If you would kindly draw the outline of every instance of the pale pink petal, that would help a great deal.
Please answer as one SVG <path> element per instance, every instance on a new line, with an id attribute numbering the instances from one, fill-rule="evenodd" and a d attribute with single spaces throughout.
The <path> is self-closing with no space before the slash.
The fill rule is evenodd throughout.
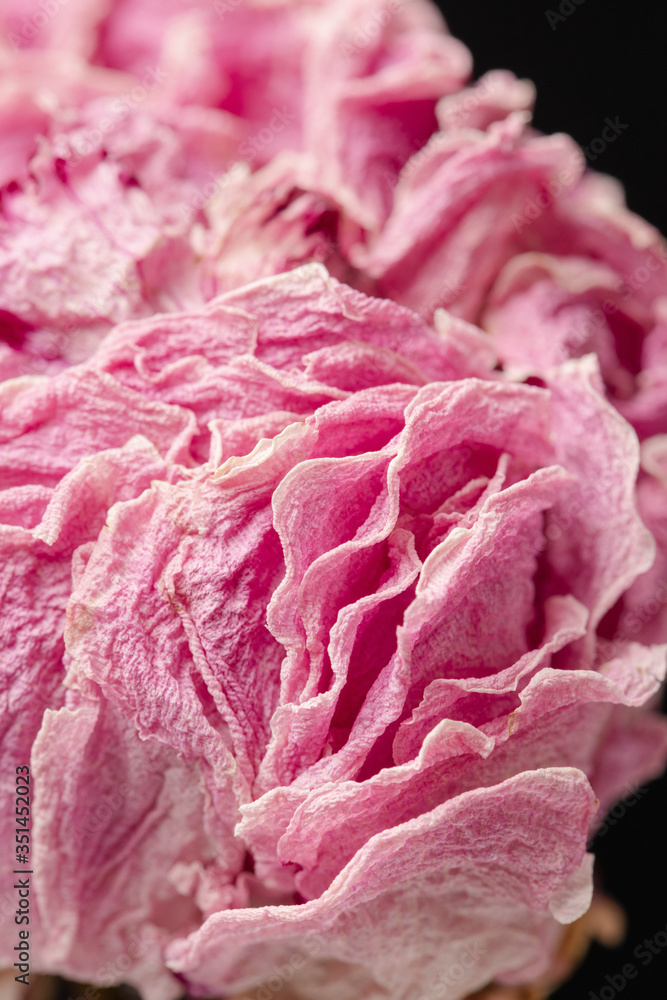
<path id="1" fill-rule="evenodd" d="M 35 482 L 54 485 L 81 460 L 105 449 L 121 446 L 137 434 L 144 436 L 170 461 L 187 461 L 189 443 L 194 431 L 194 416 L 186 410 L 149 400 L 126 388 L 104 373 L 76 367 L 53 378 L 38 376 L 4 382 L 0 388 L 3 410 L 3 426 L 0 432 L 0 465 L 3 486 Z"/>
<path id="2" fill-rule="evenodd" d="M 474 941 L 478 955 L 450 994 L 459 999 L 496 977 L 510 978 L 542 969 L 548 960 L 549 900 L 569 918 L 589 904 L 581 893 L 581 879 L 571 877 L 583 862 L 588 819 L 594 809 L 594 796 L 580 771 L 568 769 L 548 769 L 526 773 L 495 787 L 472 791 L 367 842 L 321 898 L 297 907 L 275 907 L 216 914 L 194 936 L 169 948 L 169 967 L 186 977 L 190 990 L 201 997 L 220 989 L 250 989 L 292 956 L 315 955 L 317 961 L 330 960 L 364 966 L 369 976 L 366 997 L 419 995 L 430 988 Z M 570 892 L 579 899 L 579 907 L 568 907 L 559 888 L 569 876 Z M 340 979 L 339 997 L 356 997 L 354 978 Z"/>
<path id="3" fill-rule="evenodd" d="M 530 81 L 517 79 L 511 71 L 497 70 L 485 74 L 471 86 L 464 88 L 456 93 L 441 98 L 436 107 L 436 113 L 441 132 L 434 135 L 427 146 L 431 147 L 443 138 L 442 133 L 461 128 L 480 130 L 486 130 L 493 122 L 502 120 L 514 111 L 531 111 L 535 100 L 535 87 Z"/>
<path id="4" fill-rule="evenodd" d="M 203 797 L 195 765 L 179 761 L 175 754 L 156 744 L 140 741 L 131 727 L 109 704 L 73 698 L 71 707 L 47 713 L 31 754 L 31 772 L 35 783 L 33 840 L 35 900 L 43 930 L 40 962 L 56 966 L 72 978 L 112 984 L 123 981 L 138 985 L 146 997 L 178 998 L 180 984 L 163 968 L 162 947 L 175 934 L 187 933 L 199 925 L 199 912 L 193 899 L 179 894 L 171 875 L 178 861 L 211 860 L 214 853 L 202 827 Z"/>

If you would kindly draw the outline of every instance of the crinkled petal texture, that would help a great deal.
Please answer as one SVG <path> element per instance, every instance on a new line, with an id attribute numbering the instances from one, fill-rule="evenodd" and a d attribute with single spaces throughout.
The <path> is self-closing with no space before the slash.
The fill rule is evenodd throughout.
<path id="1" fill-rule="evenodd" d="M 626 787 L 659 774 L 667 755 L 666 721 L 651 710 L 664 677 L 667 634 L 667 254 L 656 232 L 626 210 L 618 184 L 587 172 L 574 142 L 529 130 L 533 85 L 500 71 L 467 86 L 471 57 L 427 3 L 377 0 L 75 0 L 60 4 L 0 2 L 0 24 L 13 50 L 0 49 L 0 557 L 1 839 L 3 863 L 13 868 L 13 774 L 29 761 L 33 788 L 31 943 L 33 967 L 101 985 L 129 981 L 149 1000 L 220 995 L 289 980 L 298 996 L 337 1000 L 408 1000 L 433 994 L 460 1000 L 490 982 L 526 984 L 549 968 L 565 925 L 587 910 L 592 884 L 587 842 Z M 15 939 L 2 933 L 0 957 L 11 966 Z"/>
<path id="2" fill-rule="evenodd" d="M 371 226 L 383 222 L 396 174 L 415 149 L 424 144 L 435 125 L 436 99 L 460 89 L 471 72 L 471 57 L 465 46 L 446 32 L 437 11 L 423 0 L 387 5 L 380 0 L 292 0 L 268 5 L 259 0 L 186 3 L 182 0 L 127 2 L 116 0 L 100 27 L 96 62 L 140 75 L 158 61 L 166 72 L 163 87 L 173 101 L 217 106 L 243 118 L 248 132 L 239 152 L 243 159 L 262 164 L 286 148 L 315 152 L 323 169 L 322 184 L 338 191 L 354 213 Z"/>
<path id="3" fill-rule="evenodd" d="M 59 369 L 88 357 L 111 326 L 125 319 L 204 302 L 194 255 L 190 245 L 190 229 L 205 199 L 200 192 L 235 158 L 241 130 L 236 118 L 216 109 L 185 108 L 177 114 L 147 90 L 144 104 L 131 98 L 132 79 L 111 77 L 73 97 L 50 63 L 38 81 L 26 80 L 25 65 L 12 65 L 4 92 L 0 90 L 0 121 L 11 137 L 16 119 L 33 123 L 21 141 L 0 139 L 2 202 L 0 209 L 0 310 L 3 347 L 0 363 L 4 376 Z"/>
<path id="4" fill-rule="evenodd" d="M 667 249 L 658 231 L 627 210 L 619 183 L 584 170 L 584 155 L 566 135 L 540 136 L 527 127 L 532 99 L 531 87 L 507 74 L 491 73 L 470 88 L 442 99 L 437 110 L 441 130 L 404 165 L 393 191 L 391 210 L 382 230 L 350 249 L 350 257 L 376 292 L 406 304 L 428 318 L 442 306 L 490 331 L 504 367 L 519 376 L 539 375 L 568 358 L 596 352 L 609 396 L 642 437 L 667 432 L 665 301 L 667 294 Z"/>
<path id="5" fill-rule="evenodd" d="M 628 637 L 646 643 L 667 642 L 667 434 L 660 434 L 645 440 L 641 447 L 642 460 L 637 489 L 637 501 L 642 518 L 653 534 L 657 549 L 656 558 L 649 570 L 638 578 L 619 603 L 615 623 L 608 637 L 613 644 L 623 643 Z"/>
<path id="6" fill-rule="evenodd" d="M 471 791 L 369 840 L 320 898 L 299 907 L 277 907 L 213 915 L 186 943 L 172 945 L 169 965 L 195 981 L 198 995 L 211 995 L 222 982 L 250 989 L 259 970 L 267 977 L 283 968 L 291 969 L 295 984 L 312 982 L 313 970 L 303 960 L 313 954 L 328 960 L 329 994 L 351 1000 L 362 995 L 369 998 L 418 996 L 437 986 L 454 962 L 465 967 L 451 994 L 459 998 L 496 977 L 509 982 L 538 972 L 548 951 L 550 911 L 567 919 L 588 905 L 586 884 L 591 867 L 583 851 L 585 821 L 595 808 L 593 794 L 584 776 L 572 768 L 554 768 L 528 772 L 493 787 Z M 355 979 L 349 975 L 349 965 L 361 967 L 366 974 Z"/>
<path id="7" fill-rule="evenodd" d="M 584 170 L 583 153 L 564 135 L 541 137 L 528 127 L 535 88 L 505 71 L 490 73 L 468 87 L 471 57 L 428 4 L 354 0 L 213 1 L 73 0 L 55 14 L 6 2 L 0 9 L 14 52 L 3 54 L 9 81 L 0 94 L 0 116 L 10 137 L 0 139 L 0 185 L 9 185 L 0 216 L 0 310 L 8 325 L 8 345 L 0 355 L 0 369 L 11 375 L 60 367 L 88 356 L 113 322 L 155 311 L 191 308 L 230 288 L 318 259 L 351 285 L 406 304 L 429 320 L 440 306 L 493 332 L 502 364 L 522 376 L 595 350 L 610 396 L 643 438 L 667 431 L 667 366 L 664 329 L 667 252 L 657 231 L 627 211 L 619 184 Z M 627 127 L 617 117 L 606 124 L 618 135 Z"/>
<path id="8" fill-rule="evenodd" d="M 496 359 L 492 347 L 480 331 L 461 321 L 453 321 L 449 329 L 438 335 L 420 319 L 396 304 L 366 297 L 329 277 L 322 265 L 313 264 L 218 297 L 200 310 L 122 324 L 110 333 L 89 366 L 107 372 L 117 381 L 151 399 L 187 408 L 197 417 L 198 434 L 192 452 L 203 460 L 214 454 L 217 460 L 251 451 L 260 436 L 271 437 L 295 419 L 332 400 L 347 398 L 354 391 L 375 385 L 398 383 L 420 386 L 435 378 L 451 380 L 472 375 L 488 377 Z"/>
<path id="9" fill-rule="evenodd" d="M 156 480 L 180 474 L 178 465 L 194 429 L 194 417 L 185 410 L 141 398 L 106 375 L 74 369 L 52 379 L 40 375 L 4 383 L 1 388 L 3 421 L 0 444 L 0 587 L 2 602 L 2 635 L 0 641 L 0 675 L 3 818 L 2 861 L 11 870 L 15 826 L 10 785 L 17 766 L 32 761 L 34 779 L 40 731 L 46 747 L 45 766 L 48 777 L 41 788 L 49 801 L 39 805 L 32 822 L 35 853 L 39 856 L 40 825 L 59 803 L 72 813 L 58 813 L 57 842 L 74 854 L 82 845 L 77 830 L 107 826 L 106 795 L 112 785 L 100 783 L 101 762 L 115 759 L 113 726 L 122 734 L 127 725 L 121 719 L 101 725 L 96 737 L 88 738 L 97 714 L 110 714 L 103 705 L 92 705 L 85 711 L 63 711 L 67 721 L 62 732 L 51 720 L 65 704 L 63 655 L 65 612 L 72 585 L 113 504 L 134 497 Z M 63 925 L 75 933 L 75 910 L 70 906 L 56 907 L 56 915 L 36 907 L 31 916 L 31 941 L 43 967 L 59 967 L 61 951 L 51 948 Z M 87 775 L 104 797 L 90 800 L 73 762 L 64 766 L 75 743 L 82 751 L 81 769 L 86 769 L 93 744 L 99 761 Z M 12 963 L 12 936 L 2 932 L 2 960 Z M 47 878 L 56 871 L 49 847 L 40 868 Z M 113 875 L 102 864 L 103 892 L 112 894 Z M 60 871 L 59 889 L 67 889 L 66 862 Z M 162 765 L 155 766 L 155 788 L 162 784 Z M 129 766 L 120 762 L 112 786 Z M 48 738 L 42 735 L 48 722 Z"/>
<path id="10" fill-rule="evenodd" d="M 387 10 L 381 0 L 291 0 L 269 5 L 259 0 L 182 2 L 73 0 L 62 6 L 53 0 L 52 9 L 1 2 L 0 21 L 14 51 L 0 50 L 4 77 L 0 95 L 0 191 L 0 309 L 10 315 L 16 333 L 0 357 L 6 376 L 61 367 L 86 358 L 112 324 L 127 318 L 200 304 L 218 292 L 314 259 L 331 259 L 332 271 L 342 276 L 350 267 L 332 247 L 380 228 L 389 211 L 398 170 L 433 131 L 437 99 L 459 90 L 471 71 L 468 49 L 448 34 L 440 18 L 425 0 Z M 250 173 L 285 151 L 285 165 L 250 177 Z"/>
<path id="11" fill-rule="evenodd" d="M 198 994 L 246 988 L 301 949 L 319 949 L 303 975 L 340 974 L 351 999 L 361 979 L 369 996 L 414 996 L 452 963 L 451 951 L 475 940 L 482 951 L 458 997 L 495 977 L 517 982 L 545 968 L 559 920 L 571 921 L 586 908 L 591 885 L 584 844 L 599 815 L 595 791 L 607 806 L 628 782 L 656 774 L 667 748 L 665 725 L 640 710 L 663 680 L 665 649 L 626 642 L 607 660 L 598 626 L 654 556 L 654 543 L 637 513 L 633 491 L 640 455 L 631 427 L 605 402 L 594 363 L 589 358 L 555 370 L 544 388 L 469 377 L 450 382 L 379 385 L 327 403 L 246 454 L 153 484 L 135 499 L 115 504 L 81 567 L 67 611 L 68 684 L 89 704 L 107 704 L 128 723 L 140 746 L 156 743 L 199 774 L 206 837 L 154 847 L 183 901 L 183 920 L 159 933 L 170 967 Z M 83 913 L 93 859 L 68 870 L 68 903 L 78 918 L 78 943 L 89 934 Z M 260 331 L 270 315 L 271 282 L 249 289 Z M 41 827 L 42 850 L 58 851 L 59 808 L 51 806 Z M 264 341 L 271 362 L 291 357 L 296 322 L 285 340 Z M 64 891 L 57 878 L 39 883 L 45 912 Z M 621 730 L 631 752 L 606 765 Z M 61 952 L 63 964 L 85 971 L 72 943 Z M 125 865 L 118 843 L 106 844 L 114 870 Z M 153 932 L 160 920 L 146 910 L 151 879 L 144 886 L 144 918 Z M 524 878 L 506 853 L 518 851 L 531 873 Z M 128 883 L 118 896 L 139 914 Z M 187 914 L 207 918 L 190 937 Z M 139 960 L 131 980 L 148 988 Z M 535 812 L 542 813 L 546 832 L 534 835 Z M 244 851 L 252 858 L 254 875 L 242 874 Z M 147 331 L 147 356 L 160 345 Z"/>
<path id="12" fill-rule="evenodd" d="M 667 280 L 664 284 L 663 296 L 652 302 L 629 297 L 615 270 L 606 264 L 576 256 L 555 257 L 538 252 L 515 256 L 501 272 L 485 310 L 483 324 L 493 335 L 500 356 L 508 371 L 537 374 L 566 359 L 593 352 L 597 354 L 609 396 L 643 438 L 667 428 L 667 340 L 665 329 Z M 660 257 L 645 252 L 644 257 L 655 271 L 661 267 Z"/>
<path id="13" fill-rule="evenodd" d="M 238 646 L 228 650 L 229 690 L 193 672 L 192 695 L 205 709 L 200 735 L 195 738 L 198 720 L 183 718 L 182 729 L 192 751 L 138 738 L 136 721 L 90 684 L 77 693 L 62 687 L 70 661 L 63 644 L 66 604 L 119 506 L 141 498 L 152 484 L 197 481 L 203 488 L 223 457 L 250 452 L 260 438 L 274 435 L 328 401 L 347 399 L 357 386 L 393 384 L 399 394 L 434 377 L 456 379 L 472 373 L 487 374 L 494 358 L 482 334 L 462 323 L 442 338 L 402 307 L 369 299 L 339 284 L 316 266 L 224 296 L 203 310 L 120 325 L 92 361 L 51 376 L 30 376 L 3 383 L 0 393 L 4 421 L 0 435 L 0 543 L 2 547 L 2 657 L 3 795 L 11 796 L 10 778 L 17 761 L 31 760 L 36 784 L 36 905 L 32 933 L 36 963 L 82 979 L 129 979 L 150 996 L 177 995 L 179 987 L 164 967 L 163 950 L 170 938 L 196 928 L 203 915 L 258 899 L 293 900 L 294 891 L 277 893 L 243 871 L 246 846 L 233 832 L 266 742 L 277 686 L 245 669 L 247 687 L 237 685 L 241 658 L 252 664 L 258 652 L 279 671 L 281 657 L 265 623 L 268 598 L 282 576 L 280 545 L 271 526 L 270 489 L 264 488 L 264 506 L 254 523 L 243 502 L 216 544 L 223 559 L 236 547 L 239 562 L 228 580 L 228 619 L 218 621 L 215 642 L 227 643 L 250 593 L 257 638 L 240 635 Z M 11 867 L 12 819 L 5 809 L 5 860 Z M 89 887 L 82 895 L 75 871 L 83 864 L 89 868 Z M 124 558 L 116 560 L 112 575 L 124 587 Z M 3 938 L 3 961 L 11 959 L 12 942 Z M 90 920 L 91 899 L 107 900 Z M 62 769 L 76 745 L 77 765 Z M 180 641 L 176 633 L 165 637 L 167 650 Z M 256 560 L 246 567 L 245 556 L 255 551 Z M 119 953 L 130 964 L 115 968 Z"/>

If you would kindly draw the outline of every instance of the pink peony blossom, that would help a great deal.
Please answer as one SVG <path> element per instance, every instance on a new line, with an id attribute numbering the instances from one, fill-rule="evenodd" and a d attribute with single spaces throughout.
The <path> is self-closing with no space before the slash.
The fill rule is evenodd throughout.
<path id="1" fill-rule="evenodd" d="M 305 995 L 325 969 L 343 997 L 425 991 L 468 945 L 478 956 L 461 982 L 460 997 L 492 979 L 518 983 L 545 971 L 558 938 L 558 926 L 586 910 L 591 890 L 587 836 L 625 786 L 659 771 L 667 746 L 662 720 L 638 710 L 656 691 L 664 672 L 664 649 L 627 641 L 607 659 L 596 635 L 602 617 L 654 558 L 653 543 L 634 506 L 639 451 L 631 427 L 606 403 L 591 359 L 555 368 L 544 389 L 498 379 L 484 335 L 456 319 L 439 335 L 406 310 L 340 286 L 316 266 L 227 293 L 198 313 L 161 316 L 117 326 L 91 361 L 58 374 L 5 382 L 3 573 L 15 583 L 4 605 L 8 643 L 4 760 L 30 759 L 35 791 L 33 939 L 38 966 L 95 982 L 128 980 L 149 997 L 176 997 L 176 976 L 196 995 L 251 987 L 297 956 Z"/>
<path id="2" fill-rule="evenodd" d="M 502 70 L 469 85 L 471 57 L 424 0 L 73 1 L 49 6 L 5 0 L 0 10 L 7 45 L 0 50 L 0 406 L 1 773 L 0 856 L 14 868 L 14 769 L 30 764 L 31 795 L 31 968 L 102 986 L 129 981 L 148 1000 L 220 995 L 287 984 L 302 1000 L 417 1000 L 443 990 L 459 1000 L 491 982 L 524 985 L 548 972 L 567 926 L 587 911 L 593 893 L 589 840 L 627 787 L 660 774 L 667 756 L 667 724 L 652 708 L 664 680 L 667 646 L 667 422 L 666 252 L 656 231 L 627 211 L 617 184 L 584 170 L 583 155 L 567 136 L 542 136 L 529 127 L 534 87 Z M 14 962 L 15 925 L 2 904 L 0 961 Z"/>
<path id="3" fill-rule="evenodd" d="M 380 236 L 351 254 L 369 291 L 391 297 L 428 317 L 441 306 L 490 332 L 503 370 L 512 378 L 540 377 L 567 359 L 596 353 L 608 397 L 644 440 L 667 433 L 667 248 L 658 231 L 626 209 L 621 186 L 610 178 L 583 171 L 583 155 L 567 136 L 540 137 L 526 126 L 525 111 L 531 96 L 506 74 L 491 74 L 468 91 L 442 100 L 437 108 L 442 131 L 406 165 L 395 189 L 393 210 Z M 659 555 L 651 573 L 635 589 L 631 604 L 641 592 L 641 614 L 653 639 L 667 640 L 666 559 L 664 532 L 656 531 Z M 623 624 L 612 633 L 624 639 L 629 631 Z M 623 603 L 613 613 L 622 618 Z"/>
<path id="4" fill-rule="evenodd" d="M 86 68 L 61 76 L 61 63 L 47 58 L 39 68 L 32 53 L 21 52 L 10 56 L 0 95 L 0 119 L 7 131 L 0 139 L 2 210 L 0 217 L 0 309 L 14 333 L 0 355 L 3 377 L 61 369 L 90 355 L 111 326 L 125 319 L 201 302 L 190 245 L 190 230 L 197 213 L 201 187 L 231 163 L 242 132 L 233 117 L 213 109 L 191 108 L 175 111 L 149 90 L 144 103 L 132 99 L 132 78 Z M 23 122 L 22 132 L 15 136 L 16 120 Z"/>
<path id="5" fill-rule="evenodd" d="M 72 0 L 50 16 L 37 5 L 0 4 L 10 48 L 1 52 L 0 119 L 7 131 L 0 141 L 0 186 L 6 187 L 0 221 L 0 308 L 11 317 L 14 351 L 5 349 L 0 360 L 4 377 L 59 368 L 85 359 L 113 324 L 131 317 L 202 304 L 220 292 L 311 260 L 331 260 L 341 226 L 376 227 L 386 218 L 399 166 L 426 141 L 434 126 L 436 99 L 461 87 L 472 66 L 465 46 L 444 33 L 438 14 L 424 1 L 398 4 L 388 22 L 379 0 L 285 2 L 272 7 L 245 0 L 229 19 L 213 4 L 100 3 L 95 0 Z M 378 23 L 382 31 L 355 43 L 352 29 Z M 264 164 L 272 164 L 255 182 L 247 172 Z M 351 266 L 345 259 L 333 273 L 346 278 Z M 287 151 L 283 166 L 271 163 L 282 150 Z"/>

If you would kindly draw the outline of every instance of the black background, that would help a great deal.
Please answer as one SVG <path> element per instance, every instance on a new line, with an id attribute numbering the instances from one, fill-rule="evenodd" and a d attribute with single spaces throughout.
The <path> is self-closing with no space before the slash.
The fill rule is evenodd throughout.
<path id="1" fill-rule="evenodd" d="M 439 5 L 453 34 L 467 44 L 474 56 L 476 78 L 494 67 L 510 69 L 518 76 L 530 78 L 538 86 L 534 125 L 544 133 L 567 132 L 584 147 L 601 134 L 606 116 L 629 125 L 590 166 L 620 179 L 625 184 L 628 206 L 667 234 L 667 145 L 665 131 L 667 117 L 667 4 L 662 0 L 584 0 L 578 4 L 560 0 L 440 0 Z M 597 878 L 607 893 L 621 903 L 629 919 L 625 943 L 611 950 L 595 945 L 574 977 L 556 993 L 553 1000 L 587 1000 L 614 995 L 626 1000 L 665 1000 L 667 996 L 667 948 L 645 965 L 632 954 L 635 948 L 667 928 L 667 887 L 665 855 L 667 848 L 666 778 L 652 784 L 649 789 L 595 844 Z M 637 967 L 638 975 L 617 992 L 605 976 L 616 978 L 628 962 Z M 545 12 L 562 13 L 566 16 L 551 26 Z"/>

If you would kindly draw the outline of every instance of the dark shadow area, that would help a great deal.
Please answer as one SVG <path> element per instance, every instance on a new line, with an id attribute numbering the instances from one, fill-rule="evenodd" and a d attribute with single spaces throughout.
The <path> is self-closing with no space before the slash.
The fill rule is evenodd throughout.
<path id="1" fill-rule="evenodd" d="M 468 45 L 475 59 L 475 78 L 492 68 L 509 68 L 518 76 L 533 79 L 538 91 L 534 126 L 547 133 L 565 131 L 585 148 L 601 136 L 607 116 L 626 126 L 596 159 L 588 158 L 590 167 L 618 178 L 625 184 L 630 208 L 658 226 L 664 234 L 667 230 L 667 199 L 664 193 L 665 125 L 667 99 L 664 50 L 667 33 L 667 6 L 654 0 L 614 3 L 603 0 L 487 0 L 438 0 L 452 33 Z"/>

